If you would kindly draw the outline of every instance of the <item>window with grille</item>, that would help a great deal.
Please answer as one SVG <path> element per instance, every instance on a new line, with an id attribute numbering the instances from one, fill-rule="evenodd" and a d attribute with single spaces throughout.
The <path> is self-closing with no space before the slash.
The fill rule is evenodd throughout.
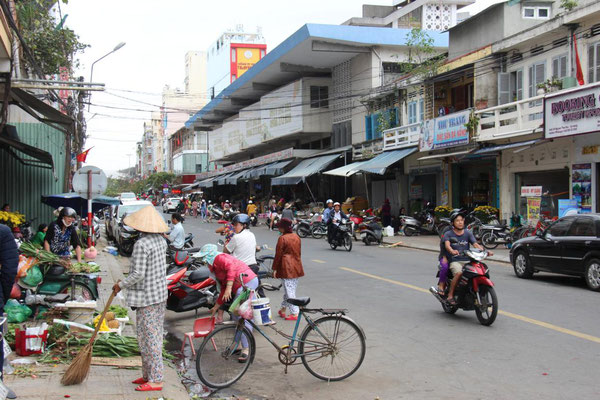
<path id="1" fill-rule="evenodd" d="M 555 77 L 561 79 L 567 76 L 567 62 L 568 58 L 566 54 L 552 58 L 552 77 Z"/>
<path id="2" fill-rule="evenodd" d="M 329 90 L 328 86 L 310 86 L 310 102 L 311 108 L 328 108 L 329 104 Z"/>
<path id="3" fill-rule="evenodd" d="M 600 81 L 600 42 L 593 44 L 589 45 L 588 50 L 588 83 L 591 83 Z"/>

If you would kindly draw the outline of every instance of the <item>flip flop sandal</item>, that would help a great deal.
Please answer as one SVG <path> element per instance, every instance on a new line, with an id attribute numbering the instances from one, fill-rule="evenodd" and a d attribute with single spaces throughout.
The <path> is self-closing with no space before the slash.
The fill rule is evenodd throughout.
<path id="1" fill-rule="evenodd" d="M 143 378 L 139 378 L 135 380 L 130 383 L 141 385 L 139 384 L 144 384 L 148 382 L 148 381 Z"/>
<path id="2" fill-rule="evenodd" d="M 447 303 L 452 306 L 456 306 L 457 304 L 456 300 L 453 298 L 449 299 L 447 299 Z"/>
<path id="3" fill-rule="evenodd" d="M 240 363 L 244 363 L 248 361 L 249 357 L 249 354 L 241 353 L 240 354 L 238 360 Z"/>
<path id="4" fill-rule="evenodd" d="M 144 383 L 134 389 L 137 391 L 144 391 L 142 392 L 149 391 L 162 391 L 162 386 L 158 387 L 154 387 L 147 383 Z"/>

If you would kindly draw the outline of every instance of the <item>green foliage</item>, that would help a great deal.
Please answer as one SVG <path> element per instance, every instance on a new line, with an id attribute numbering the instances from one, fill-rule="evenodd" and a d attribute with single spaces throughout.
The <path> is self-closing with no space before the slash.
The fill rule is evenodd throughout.
<path id="1" fill-rule="evenodd" d="M 497 218 L 498 212 L 500 211 L 496 208 L 491 206 L 478 206 L 472 211 L 474 211 L 474 215 L 481 220 L 483 224 L 489 223 L 492 219 Z"/>
<path id="2" fill-rule="evenodd" d="M 104 194 L 108 196 L 115 197 L 124 192 L 132 192 L 138 194 L 144 192 L 149 187 L 150 187 L 156 190 L 161 190 L 164 184 L 172 185 L 176 179 L 176 174 L 165 172 L 151 174 L 148 178 L 141 180 L 134 180 L 115 178 L 108 178 L 107 188 Z"/>
<path id="3" fill-rule="evenodd" d="M 409 48 L 409 58 L 408 63 L 402 63 L 402 69 L 416 76 L 423 78 L 427 78 L 436 74 L 437 70 L 445 58 L 437 55 L 433 38 L 425 31 L 419 28 L 414 28 L 406 35 L 406 44 Z"/>
<path id="4" fill-rule="evenodd" d="M 465 126 L 469 132 L 470 137 L 474 137 L 477 131 L 480 119 L 479 115 L 476 114 L 472 111 L 469 116 L 469 119 Z"/>
<path id="5" fill-rule="evenodd" d="M 16 0 L 15 3 L 19 24 L 21 28 L 21 33 L 41 69 L 42 73 L 50 75 L 59 74 L 60 67 L 67 67 L 71 74 L 78 66 L 78 62 L 75 58 L 78 52 L 83 52 L 89 45 L 79 42 L 79 36 L 72 30 L 65 27 L 63 21 L 57 21 L 50 14 L 50 9 L 55 2 L 46 0 Z M 58 0 L 66 5 L 69 0 Z"/>
<path id="6" fill-rule="evenodd" d="M 574 0 L 561 0 L 561 2 L 560 7 L 566 10 L 566 11 L 570 11 L 578 5 L 578 1 Z"/>
<path id="7" fill-rule="evenodd" d="M 377 114 L 377 131 L 380 133 L 397 125 L 396 120 L 395 109 L 388 110 L 383 110 Z"/>
<path id="8" fill-rule="evenodd" d="M 150 186 L 155 189 L 161 189 L 164 184 L 173 184 L 176 178 L 175 174 L 167 172 L 159 172 L 151 175 L 146 179 L 145 187 Z"/>

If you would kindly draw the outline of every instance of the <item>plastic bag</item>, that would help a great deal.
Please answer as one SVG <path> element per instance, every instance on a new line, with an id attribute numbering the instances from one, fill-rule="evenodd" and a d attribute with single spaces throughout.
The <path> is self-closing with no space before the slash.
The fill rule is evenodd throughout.
<path id="1" fill-rule="evenodd" d="M 19 255 L 19 260 L 17 278 L 22 278 L 26 276 L 29 269 L 33 266 L 34 266 L 37 261 L 38 260 L 34 257 L 27 257 L 23 255 Z"/>
<path id="2" fill-rule="evenodd" d="M 9 323 L 20 323 L 25 321 L 32 314 L 32 310 L 28 306 L 19 304 L 16 300 L 12 299 L 5 304 L 4 311 L 6 312 Z"/>
<path id="3" fill-rule="evenodd" d="M 240 304 L 247 300 L 250 295 L 251 291 L 250 289 L 245 289 L 232 303 L 229 309 L 229 312 L 234 313 L 235 313 Z"/>
<path id="4" fill-rule="evenodd" d="M 43 279 L 43 275 L 39 267 L 37 266 L 33 266 L 27 271 L 27 275 L 23 278 L 22 279 L 23 283 L 27 285 L 28 286 L 34 287 L 41 283 Z"/>
<path id="5" fill-rule="evenodd" d="M 253 294 L 251 293 L 248 298 L 247 300 L 240 304 L 237 310 L 237 314 L 242 318 L 248 320 L 253 319 L 253 315 L 252 300 Z"/>

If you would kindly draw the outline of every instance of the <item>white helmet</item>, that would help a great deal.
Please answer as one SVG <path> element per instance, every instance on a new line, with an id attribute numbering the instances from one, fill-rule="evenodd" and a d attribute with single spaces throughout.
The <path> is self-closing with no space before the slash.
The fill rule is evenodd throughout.
<path id="1" fill-rule="evenodd" d="M 340 203 L 338 202 L 336 202 L 333 204 L 335 208 L 335 206 L 340 206 Z"/>
<path id="2" fill-rule="evenodd" d="M 333 200 L 332 199 L 328 199 L 326 202 L 326 204 L 333 203 Z"/>
<path id="3" fill-rule="evenodd" d="M 248 204 L 253 204 L 253 201 L 251 200 L 249 200 Z"/>

